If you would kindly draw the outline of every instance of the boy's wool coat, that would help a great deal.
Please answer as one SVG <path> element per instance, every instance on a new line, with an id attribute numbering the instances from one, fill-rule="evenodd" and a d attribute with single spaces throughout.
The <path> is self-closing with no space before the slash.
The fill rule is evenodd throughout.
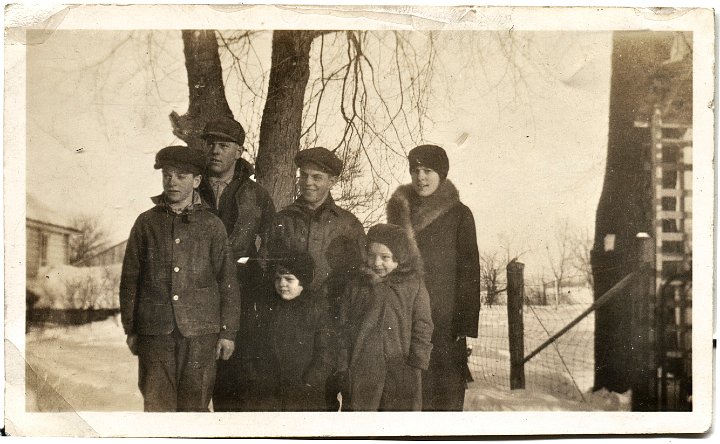
<path id="1" fill-rule="evenodd" d="M 177 327 L 182 336 L 189 337 L 218 333 L 221 338 L 234 340 L 239 326 L 240 308 L 240 296 L 235 270 L 225 229 L 220 219 L 208 211 L 205 203 L 197 204 L 182 214 L 176 214 L 169 210 L 159 196 L 152 199 L 157 205 L 138 217 L 130 233 L 123 264 L 120 288 L 121 320 L 126 334 L 153 335 L 168 335 Z"/>

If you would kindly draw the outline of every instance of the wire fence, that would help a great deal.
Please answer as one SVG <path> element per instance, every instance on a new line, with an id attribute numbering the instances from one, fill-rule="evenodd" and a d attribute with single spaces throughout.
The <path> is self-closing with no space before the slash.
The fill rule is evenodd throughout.
<path id="1" fill-rule="evenodd" d="M 584 401 L 584 395 L 593 387 L 594 369 L 594 314 L 592 313 L 539 353 L 525 364 L 525 390 L 547 393 L 559 398 Z M 474 380 L 510 390 L 510 355 L 508 335 L 508 319 L 507 306 L 503 304 L 483 306 L 480 313 L 479 338 L 469 338 L 469 344 L 473 349 L 468 361 L 469 367 Z M 592 304 L 590 298 L 562 298 L 564 303 L 548 305 L 525 304 L 523 310 L 524 336 L 524 355 L 526 356 L 549 338 L 576 318 Z"/>

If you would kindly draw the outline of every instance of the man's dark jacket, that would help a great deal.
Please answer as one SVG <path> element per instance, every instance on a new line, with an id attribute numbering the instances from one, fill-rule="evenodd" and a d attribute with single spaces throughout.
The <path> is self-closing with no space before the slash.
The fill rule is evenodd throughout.
<path id="1" fill-rule="evenodd" d="M 332 197 L 328 196 L 324 203 L 318 208 L 314 210 L 309 209 L 301 198 L 282 210 L 276 215 L 273 232 L 271 236 L 271 249 L 279 251 L 284 250 L 309 252 L 314 261 L 314 279 L 309 287 L 313 291 L 320 291 L 328 278 L 334 275 L 342 275 L 362 264 L 362 258 L 365 248 L 365 233 L 362 224 L 352 213 L 337 206 Z"/>
<path id="2" fill-rule="evenodd" d="M 267 242 L 268 234 L 271 228 L 275 210 L 273 202 L 268 192 L 260 185 L 250 178 L 254 173 L 253 166 L 243 159 L 239 159 L 236 163 L 234 177 L 222 193 L 219 203 L 216 207 L 216 198 L 207 176 L 204 176 L 199 188 L 199 192 L 204 201 L 208 202 L 214 213 L 218 215 L 225 226 L 231 247 L 234 260 L 244 257 L 256 258 L 259 254 L 256 245 L 256 237 L 261 237 L 263 245 Z"/>

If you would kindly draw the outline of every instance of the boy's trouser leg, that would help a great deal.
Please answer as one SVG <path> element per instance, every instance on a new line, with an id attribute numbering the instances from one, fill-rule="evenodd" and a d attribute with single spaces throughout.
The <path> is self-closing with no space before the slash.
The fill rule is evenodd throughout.
<path id="1" fill-rule="evenodd" d="M 177 411 L 208 411 L 215 381 L 216 368 L 215 349 L 218 338 L 218 334 L 211 334 L 187 338 L 179 337 L 177 343 L 177 361 L 178 365 L 177 372 Z"/>
<path id="2" fill-rule="evenodd" d="M 171 412 L 177 410 L 177 397 L 175 351 L 175 340 L 172 334 L 153 336 L 142 335 L 138 337 L 138 361 L 139 365 L 138 386 L 144 398 L 144 411 L 149 412 Z"/>
<path id="3" fill-rule="evenodd" d="M 219 335 L 213 334 L 190 338 L 182 337 L 177 331 L 169 335 L 149 336 L 139 336 L 138 343 L 139 371 L 139 388 L 144 397 L 145 411 L 152 412 L 183 411 L 207 411 L 214 384 L 215 372 L 215 346 Z"/>

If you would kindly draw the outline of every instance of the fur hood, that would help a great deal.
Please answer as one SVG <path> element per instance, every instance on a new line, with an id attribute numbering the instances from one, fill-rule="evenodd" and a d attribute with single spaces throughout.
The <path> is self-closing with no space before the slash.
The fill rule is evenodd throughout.
<path id="1" fill-rule="evenodd" d="M 384 281 L 390 285 L 399 284 L 413 276 L 423 276 L 420 268 L 421 261 L 418 259 L 398 266 L 394 271 L 389 274 L 384 278 L 379 277 L 374 271 L 365 265 L 362 266 L 355 272 L 356 278 L 368 285 L 374 285 Z"/>

